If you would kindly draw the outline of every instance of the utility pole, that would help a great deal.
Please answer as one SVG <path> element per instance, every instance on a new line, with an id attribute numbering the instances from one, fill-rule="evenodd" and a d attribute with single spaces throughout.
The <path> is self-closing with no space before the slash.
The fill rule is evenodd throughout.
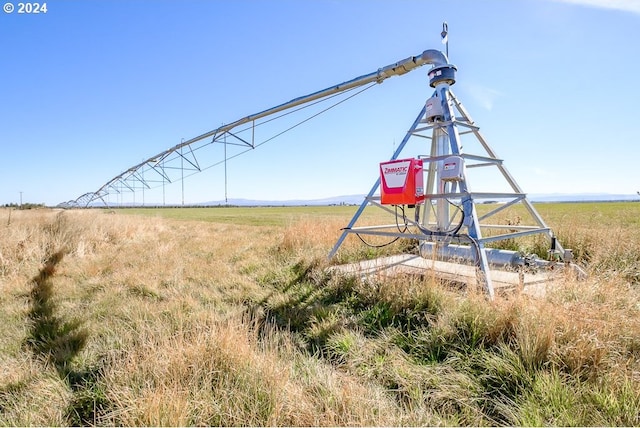
<path id="1" fill-rule="evenodd" d="M 181 165 L 181 176 L 182 196 L 182 206 L 184 206 L 184 167 L 183 163 L 184 159 L 183 154 L 183 148 L 182 146 L 180 147 Z M 184 138 L 181 139 L 181 144 L 184 142 Z"/>
<path id="2" fill-rule="evenodd" d="M 23 202 L 22 197 L 23 191 L 21 191 L 19 192 L 20 196 L 20 205 L 19 207 L 21 210 Z"/>
<path id="3" fill-rule="evenodd" d="M 225 187 L 224 191 L 225 197 L 225 205 L 229 206 L 228 205 L 228 195 L 227 188 L 228 190 L 227 165 L 227 147 L 226 134 L 225 132 L 223 139 L 224 137 L 223 145 L 224 143 L 224 175 Z"/>

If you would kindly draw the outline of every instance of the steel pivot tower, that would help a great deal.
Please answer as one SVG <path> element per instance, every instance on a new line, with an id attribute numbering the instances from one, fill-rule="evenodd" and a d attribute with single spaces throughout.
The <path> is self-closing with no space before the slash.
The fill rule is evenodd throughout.
<path id="1" fill-rule="evenodd" d="M 487 243 L 537 234 L 544 234 L 550 241 L 550 255 L 567 262 L 571 259 L 570 250 L 564 250 L 536 210 L 482 135 L 478 127 L 450 88 L 455 82 L 456 67 L 450 63 L 433 67 L 428 73 L 430 85 L 434 90 L 390 160 L 398 159 L 412 136 L 430 142 L 429 155 L 419 155 L 423 162 L 426 175 L 425 192 L 425 204 L 416 206 L 414 219 L 402 218 L 407 230 L 400 233 L 396 225 L 356 227 L 358 220 L 368 205 L 374 205 L 394 214 L 394 210 L 380 203 L 380 197 L 374 196 L 380 185 L 380 179 L 377 180 L 329 254 L 330 259 L 336 254 L 348 234 L 414 238 L 419 241 L 420 254 L 425 258 L 436 257 L 443 259 L 466 260 L 475 263 L 478 280 L 491 300 L 494 295 L 490 265 L 520 265 L 534 263 L 541 266 L 548 262 L 525 257 L 515 252 L 487 248 Z M 501 180 L 505 191 L 482 192 L 474 191 L 470 178 L 472 171 L 477 171 L 491 169 Z M 515 221 L 489 223 L 497 218 L 496 214 L 516 204 L 523 204 L 530 218 Z M 489 201 L 500 202 L 482 215 L 478 213 L 477 204 Z M 462 136 L 470 136 L 475 140 L 470 145 L 467 139 L 463 147 Z M 478 153 L 471 153 L 467 148 L 475 149 Z"/>
<path id="2" fill-rule="evenodd" d="M 141 189 L 143 204 L 146 190 L 162 186 L 162 203 L 165 203 L 165 185 L 177 181 L 184 182 L 186 172 L 191 175 L 222 163 L 253 150 L 319 113 L 261 142 L 256 142 L 255 128 L 295 111 L 361 87 L 360 91 L 324 109 L 320 113 L 393 76 L 400 76 L 427 64 L 432 66 L 428 73 L 432 93 L 390 159 L 397 160 L 411 138 L 430 143 L 427 151 L 410 161 L 411 165 L 422 165 L 420 173 L 426 171 L 426 183 L 421 173 L 418 185 L 424 191 L 417 206 L 403 200 L 401 208 L 404 231 L 399 227 L 397 209 L 389 208 L 390 204 L 375 195 L 382 181 L 378 179 L 337 241 L 329 256 L 333 257 L 349 234 L 412 238 L 418 240 L 420 253 L 424 258 L 437 257 L 458 262 L 463 260 L 475 263 L 477 278 L 491 299 L 494 294 L 490 265 L 543 265 L 547 263 L 515 252 L 492 249 L 487 244 L 497 241 L 517 238 L 535 234 L 545 235 L 551 242 L 549 255 L 568 264 L 571 259 L 571 252 L 562 248 L 530 202 L 481 134 L 478 127 L 452 92 L 450 87 L 455 83 L 457 68 L 449 62 L 447 55 L 437 50 L 430 49 L 358 77 L 294 99 L 232 122 L 187 140 L 146 159 L 109 180 L 96 191 L 85 193 L 76 199 L 60 204 L 63 208 L 92 206 L 100 202 L 109 207 L 109 196 L 117 196 L 122 204 L 122 193 L 131 192 L 135 203 L 135 192 Z M 384 226 L 355 226 L 368 204 L 377 206 L 396 216 L 396 224 Z M 493 170 L 507 190 L 482 192 L 475 187 L 482 181 L 472 177 L 474 171 Z M 502 211 L 518 204 L 524 205 L 530 218 L 515 222 L 498 218 Z M 212 158 L 206 164 L 198 159 L 219 144 L 224 144 L 223 157 L 218 163 Z M 501 202 L 479 213 L 477 204 L 488 201 Z M 410 219 L 404 214 L 413 208 L 414 218 Z M 232 155 L 226 151 L 234 146 L 239 148 Z M 446 39 L 446 22 L 441 36 Z"/>

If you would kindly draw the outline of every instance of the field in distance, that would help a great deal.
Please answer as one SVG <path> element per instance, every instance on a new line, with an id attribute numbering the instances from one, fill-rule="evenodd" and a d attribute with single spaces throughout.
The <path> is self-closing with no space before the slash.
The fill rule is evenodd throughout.
<path id="1" fill-rule="evenodd" d="M 306 206 L 272 207 L 265 206 L 249 207 L 229 207 L 222 206 L 218 207 L 153 208 L 131 208 L 116 210 L 123 213 L 162 217 L 175 219 L 205 221 L 249 225 L 255 225 L 284 226 L 305 217 L 321 219 L 328 218 L 341 219 L 346 224 L 356 211 L 357 207 L 351 206 Z M 371 217 L 377 214 L 373 209 L 367 209 L 367 216 Z"/>
<path id="2" fill-rule="evenodd" d="M 429 276 L 367 281 L 328 274 L 326 256 L 357 207 L 299 207 L 48 210 L 0 210 L 0 425 L 250 425 L 255 426 L 430 425 L 640 425 L 640 203 L 609 203 L 539 204 L 535 206 L 590 276 L 580 283 L 567 276 L 563 284 L 537 299 L 516 293 L 501 295 L 492 303 L 473 289 L 463 289 Z M 368 248 L 351 235 L 340 250 L 339 263 L 410 250 L 410 241 L 379 249 Z M 363 223 L 385 221 L 379 210 L 367 208 Z M 507 209 L 503 219 L 515 222 L 524 213 Z"/>

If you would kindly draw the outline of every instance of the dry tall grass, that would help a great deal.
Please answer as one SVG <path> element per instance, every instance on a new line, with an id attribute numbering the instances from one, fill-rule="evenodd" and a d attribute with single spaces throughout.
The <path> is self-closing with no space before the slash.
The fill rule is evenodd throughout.
<path id="1" fill-rule="evenodd" d="M 97 211 L 0 211 L 0 425 L 440 425 L 640 425 L 640 306 L 639 285 L 640 235 L 630 216 L 618 216 L 614 225 L 593 221 L 593 212 L 568 225 L 563 214 L 544 213 L 546 219 L 575 250 L 581 262 L 588 262 L 590 277 L 586 282 L 568 281 L 542 299 L 510 294 L 490 303 L 481 296 L 452 289 L 431 279 L 402 278 L 381 283 L 366 283 L 325 274 L 326 256 L 347 219 L 305 216 L 283 227 L 172 220 Z M 349 239 L 341 257 L 368 256 L 358 241 Z"/>
<path id="2" fill-rule="evenodd" d="M 142 425 L 174 425 L 197 424 L 222 425 L 313 425 L 376 424 L 394 420 L 397 413 L 380 388 L 367 386 L 296 350 L 287 334 L 275 331 L 260 337 L 254 325 L 245 319 L 246 301 L 264 299 L 268 291 L 259 286 L 260 279 L 273 269 L 274 260 L 270 255 L 282 239 L 281 229 L 174 221 L 89 211 L 55 212 L 54 211 L 12 211 L 10 222 L 3 224 L 0 252 L 2 279 L 0 295 L 3 312 L 0 347 L 3 363 L 0 384 L 0 403 L 3 425 L 65 425 L 71 423 Z M 55 252 L 66 255 L 50 278 L 53 283 L 47 301 L 60 326 L 43 338 L 37 352 L 25 346 L 42 320 L 29 320 L 36 275 Z M 52 356 L 70 333 L 61 327 L 73 325 L 88 333 L 82 348 L 59 364 Z"/>

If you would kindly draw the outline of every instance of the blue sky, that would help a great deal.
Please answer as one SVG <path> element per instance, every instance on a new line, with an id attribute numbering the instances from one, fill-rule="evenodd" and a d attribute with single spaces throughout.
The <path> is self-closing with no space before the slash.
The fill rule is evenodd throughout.
<path id="1" fill-rule="evenodd" d="M 448 22 L 450 61 L 459 69 L 453 90 L 526 193 L 635 193 L 640 190 L 640 134 L 637 127 L 640 97 L 640 0 L 411 1 L 407 0 L 264 0 L 206 1 L 186 0 L 75 1 L 47 0 L 47 14 L 0 13 L 0 143 L 2 150 L 0 173 L 0 204 L 23 201 L 55 205 L 96 189 L 124 170 L 182 141 L 289 100 L 342 82 L 429 49 L 445 50 L 439 39 L 443 20 Z M 427 65 L 405 75 L 391 78 L 298 128 L 228 163 L 228 197 L 268 200 L 308 199 L 367 192 L 377 177 L 378 163 L 388 159 L 433 90 L 427 85 Z M 224 199 L 224 170 L 220 165 L 185 179 L 185 203 Z M 167 187 L 166 202 L 179 203 L 182 197 L 180 182 Z M 147 203 L 163 199 L 157 190 L 146 194 Z M 411 150 L 428 154 L 427 146 Z"/>

